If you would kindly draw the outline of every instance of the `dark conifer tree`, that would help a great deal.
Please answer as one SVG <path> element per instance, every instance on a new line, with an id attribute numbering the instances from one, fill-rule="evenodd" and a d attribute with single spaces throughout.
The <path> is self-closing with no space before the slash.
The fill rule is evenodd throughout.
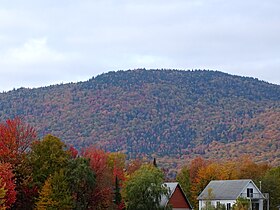
<path id="1" fill-rule="evenodd" d="M 120 191 L 119 180 L 117 176 L 115 178 L 115 187 L 114 198 L 114 202 L 116 205 L 120 205 L 122 199 Z"/>
<path id="2" fill-rule="evenodd" d="M 156 158 L 154 158 L 153 163 L 153 165 L 157 168 Z"/>

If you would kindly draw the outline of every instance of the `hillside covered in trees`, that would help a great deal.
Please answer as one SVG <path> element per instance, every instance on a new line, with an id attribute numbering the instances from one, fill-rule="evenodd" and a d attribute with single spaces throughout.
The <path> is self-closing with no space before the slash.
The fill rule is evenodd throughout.
<path id="1" fill-rule="evenodd" d="M 161 158 L 176 160 L 192 158 L 196 155 L 201 155 L 207 158 L 234 158 L 246 154 L 252 155 L 257 161 L 269 160 L 274 165 L 280 165 L 280 87 L 257 79 L 230 75 L 222 72 L 201 70 L 191 71 L 165 70 L 153 70 L 137 69 L 139 70 L 120 71 L 103 74 L 84 82 L 57 85 L 33 89 L 22 88 L 0 94 L 0 121 L 19 116 L 38 130 L 39 136 L 44 136 L 50 133 L 79 148 L 83 148 L 93 144 L 110 152 L 120 151 L 126 153 L 127 157 L 154 156 Z"/>

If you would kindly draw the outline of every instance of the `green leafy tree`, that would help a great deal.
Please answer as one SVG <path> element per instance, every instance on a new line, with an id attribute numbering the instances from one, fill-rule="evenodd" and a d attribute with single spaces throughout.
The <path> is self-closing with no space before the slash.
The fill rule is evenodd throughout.
<path id="1" fill-rule="evenodd" d="M 206 199 L 205 206 L 202 207 L 202 210 L 226 210 L 226 206 L 223 204 L 218 203 L 217 206 L 213 205 L 211 201 L 212 201 L 214 197 L 213 190 L 210 188 L 209 187 L 207 194 L 208 192 Z"/>
<path id="2" fill-rule="evenodd" d="M 226 205 L 224 204 L 219 204 L 216 206 L 216 210 L 226 210 Z"/>
<path id="3" fill-rule="evenodd" d="M 65 175 L 66 173 L 66 179 L 69 184 L 70 189 L 75 198 L 74 203 L 74 209 L 78 210 L 87 209 L 90 207 L 91 200 L 91 196 L 93 192 L 94 188 L 96 184 L 96 180 L 94 172 L 91 169 L 89 164 L 89 160 L 81 157 L 78 157 L 78 158 L 70 160 L 66 168 Z"/>
<path id="4" fill-rule="evenodd" d="M 142 165 L 140 169 L 136 170 L 131 176 L 125 184 L 124 191 L 124 195 L 126 203 L 127 210 L 152 210 L 163 209 L 160 205 L 161 196 L 168 195 L 168 189 L 163 186 L 164 176 L 163 172 L 159 169 L 151 165 Z"/>
<path id="5" fill-rule="evenodd" d="M 51 176 L 46 180 L 44 185 L 41 190 L 38 202 L 36 204 L 36 209 L 40 210 L 43 209 L 51 209 L 49 210 L 61 209 L 68 210 L 73 209 L 73 200 L 74 200 L 69 186 L 67 181 L 66 180 L 65 174 L 63 170 L 58 171 L 60 172 L 54 172 L 56 173 L 52 176 Z"/>
<path id="6" fill-rule="evenodd" d="M 202 207 L 202 210 L 215 210 L 215 206 L 212 204 L 211 200 L 212 200 L 214 196 L 213 194 L 213 190 L 210 188 L 209 187 L 207 194 L 208 192 L 205 204 L 206 205 Z"/>
<path id="7" fill-rule="evenodd" d="M 232 209 L 233 207 L 233 210 L 245 210 L 249 209 L 250 205 L 250 201 L 249 200 L 245 198 L 240 197 L 235 201 L 237 202 L 233 205 Z"/>
<path id="8" fill-rule="evenodd" d="M 191 197 L 190 189 L 191 189 L 190 175 L 189 168 L 186 166 L 185 165 L 177 175 L 176 179 L 180 184 L 183 190 L 187 197 Z"/>
<path id="9" fill-rule="evenodd" d="M 64 210 L 73 209 L 74 203 L 74 199 L 72 195 L 72 193 L 70 189 L 69 183 L 67 182 L 67 178 L 63 169 L 62 168 L 59 172 L 55 172 L 51 179 L 52 191 L 52 197 L 55 202 L 56 200 L 57 205 L 55 206 L 57 210 L 58 209 L 62 209 Z"/>
<path id="10" fill-rule="evenodd" d="M 207 194 L 208 192 L 206 199 L 205 204 L 206 205 L 201 208 L 203 210 L 226 210 L 226 206 L 223 204 L 218 203 L 216 207 L 211 201 L 212 201 L 214 197 L 213 190 L 214 189 L 209 188 Z"/>
<path id="11" fill-rule="evenodd" d="M 66 145 L 58 138 L 51 135 L 46 135 L 42 141 L 37 141 L 33 143 L 31 148 L 32 150 L 29 156 L 30 162 L 32 166 L 34 182 L 40 187 L 44 184 L 45 180 L 51 175 L 63 168 L 65 168 L 70 158 L 70 152 L 66 150 Z"/>
<path id="12" fill-rule="evenodd" d="M 280 203 L 280 167 L 276 167 L 269 170 L 264 177 L 262 181 L 262 192 L 269 193 L 269 196 L 270 208 L 275 210 Z"/>

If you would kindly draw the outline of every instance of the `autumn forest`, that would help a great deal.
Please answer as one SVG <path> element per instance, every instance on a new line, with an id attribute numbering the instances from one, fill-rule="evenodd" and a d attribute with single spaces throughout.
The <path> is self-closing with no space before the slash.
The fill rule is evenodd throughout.
<path id="1" fill-rule="evenodd" d="M 42 140 L 37 139 L 36 131 L 29 125 L 17 118 L 0 124 L 0 193 L 0 209 L 150 209 L 145 207 L 137 208 L 144 200 L 144 205 L 149 205 L 154 209 L 161 209 L 156 202 L 165 191 L 163 183 L 168 180 L 165 170 L 157 165 L 156 159 L 150 161 L 138 159 L 127 160 L 125 154 L 118 152 L 109 152 L 93 147 L 89 147 L 79 152 L 72 146 L 64 144 L 58 137 L 47 135 Z M 189 162 L 178 172 L 176 179 L 181 185 L 194 207 L 197 207 L 197 196 L 212 179 L 252 179 L 257 183 L 262 180 L 263 192 L 270 193 L 270 204 L 274 209 L 279 201 L 280 184 L 280 167 L 272 167 L 266 163 L 255 163 L 248 157 L 243 157 L 236 161 L 220 161 L 208 160 L 198 157 Z M 148 196 L 144 194 L 149 187 L 154 187 L 152 194 Z"/>
<path id="2" fill-rule="evenodd" d="M 216 71 L 200 70 L 191 71 L 138 69 L 126 71 L 109 72 L 83 82 L 56 85 L 32 89 L 22 88 L 6 92 L 0 93 L 0 209 L 148 209 L 163 209 L 157 204 L 160 197 L 168 192 L 162 185 L 165 181 L 178 181 L 194 207 L 198 207 L 197 196 L 212 179 L 252 179 L 258 186 L 262 182 L 262 191 L 270 194 L 271 208 L 275 209 L 280 202 L 280 87 L 254 78 L 235 76 Z M 149 195 L 142 193 L 148 187 L 153 193 Z M 138 207 L 144 199 L 143 207 Z"/>

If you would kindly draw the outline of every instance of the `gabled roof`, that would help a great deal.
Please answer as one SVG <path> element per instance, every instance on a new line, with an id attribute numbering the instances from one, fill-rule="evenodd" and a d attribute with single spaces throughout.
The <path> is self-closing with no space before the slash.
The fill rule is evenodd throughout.
<path id="1" fill-rule="evenodd" d="M 262 196 L 262 194 L 261 193 L 255 185 L 252 180 L 248 179 L 245 180 L 215 180 L 210 182 L 198 197 L 198 200 L 202 200 L 209 199 L 209 197 L 208 192 L 210 188 L 212 191 L 211 200 L 236 200 L 247 186 L 248 186 L 249 183 L 252 183 L 256 188 Z"/>
<path id="2" fill-rule="evenodd" d="M 169 196 L 164 195 L 164 196 L 161 197 L 160 207 L 161 206 L 165 207 L 167 205 L 170 198 L 174 192 L 178 184 L 178 182 L 167 182 L 163 184 L 165 186 L 169 189 L 170 193 L 169 192 Z"/>
<path id="3" fill-rule="evenodd" d="M 169 189 L 169 195 L 167 196 L 165 195 L 161 197 L 161 199 L 160 206 L 165 207 L 166 207 L 170 199 L 175 191 L 177 186 L 178 186 L 182 193 L 186 201 L 189 205 L 191 208 L 192 210 L 193 208 L 190 203 L 188 199 L 182 189 L 179 183 L 177 182 L 167 182 L 163 184 L 163 185 Z"/>

